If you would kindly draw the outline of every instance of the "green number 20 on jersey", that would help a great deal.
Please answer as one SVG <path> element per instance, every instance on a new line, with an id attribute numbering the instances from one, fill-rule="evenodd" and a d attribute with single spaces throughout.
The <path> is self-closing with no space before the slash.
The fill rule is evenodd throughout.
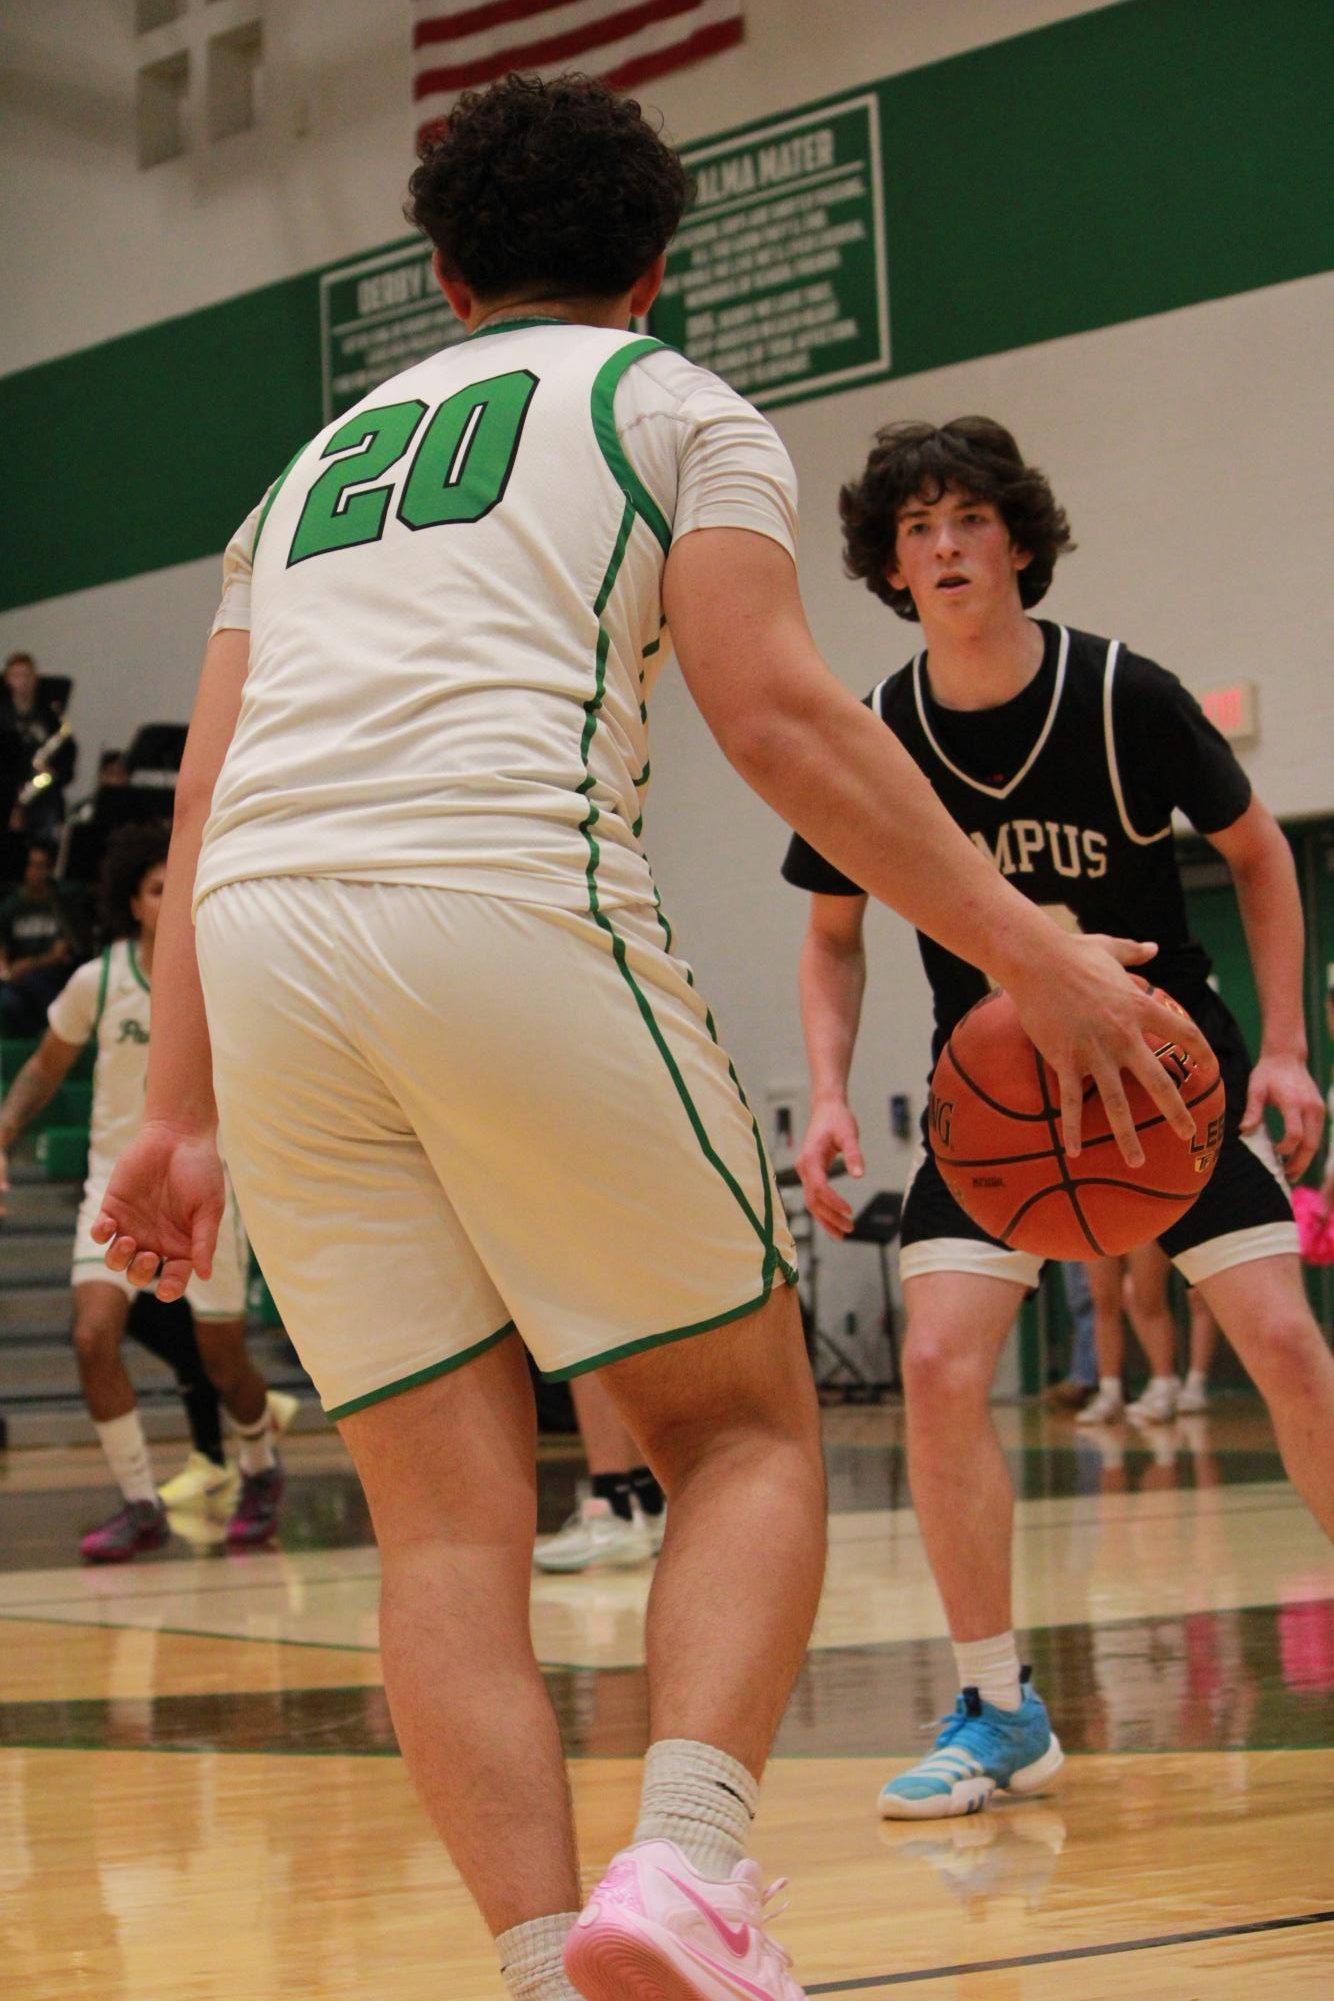
<path id="1" fill-rule="evenodd" d="M 515 459 L 526 415 L 539 378 L 522 369 L 468 386 L 442 402 L 428 418 L 428 405 L 417 399 L 357 412 L 333 433 L 320 456 L 331 462 L 310 488 L 293 536 L 288 567 L 315 556 L 380 540 L 384 531 L 394 486 L 387 478 L 419 438 L 396 511 L 410 530 L 479 521 L 502 499 Z"/>

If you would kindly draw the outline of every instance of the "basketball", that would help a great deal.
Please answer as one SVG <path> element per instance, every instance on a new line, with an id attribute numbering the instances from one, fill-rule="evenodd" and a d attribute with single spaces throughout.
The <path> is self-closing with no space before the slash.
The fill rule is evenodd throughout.
<path id="1" fill-rule="evenodd" d="M 1072 1160 L 1060 1145 L 1058 1080 L 1024 1031 L 1010 996 L 996 990 L 979 1003 L 958 1023 L 937 1063 L 930 1089 L 928 1127 L 940 1172 L 955 1200 L 988 1235 L 1012 1249 L 1061 1260 L 1122 1254 L 1158 1237 L 1188 1210 L 1211 1176 L 1224 1132 L 1224 1090 L 1216 1059 L 1201 1067 L 1174 1043 L 1155 1047 L 1155 1053 L 1193 1114 L 1196 1130 L 1190 1143 L 1177 1136 L 1136 1078 L 1122 1078 L 1145 1158 L 1138 1168 L 1126 1163 L 1110 1131 L 1102 1101 L 1090 1079 L 1085 1086 L 1082 1152 Z M 1154 997 L 1184 1013 L 1170 997 L 1153 988 Z"/>

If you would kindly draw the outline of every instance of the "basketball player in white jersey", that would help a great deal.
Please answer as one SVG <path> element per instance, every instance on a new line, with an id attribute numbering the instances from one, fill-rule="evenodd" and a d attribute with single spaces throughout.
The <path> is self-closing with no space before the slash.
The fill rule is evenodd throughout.
<path id="1" fill-rule="evenodd" d="M 1227 1131 L 1212 1180 L 1160 1244 L 1213 1311 L 1268 1402 L 1287 1471 L 1322 1526 L 1334 1536 L 1334 1362 L 1305 1299 L 1287 1184 L 1306 1171 L 1319 1140 L 1323 1108 L 1307 1067 L 1302 998 L 1303 923 L 1288 844 L 1222 738 L 1173 676 L 1114 642 L 1031 619 L 1070 533 L 1048 484 L 998 423 L 972 416 L 942 426 L 905 422 L 880 431 L 862 475 L 841 494 L 847 569 L 904 618 L 920 622 L 926 650 L 874 688 L 867 705 L 914 759 L 960 827 L 1021 892 L 1086 932 L 1118 932 L 1128 922 L 1158 949 L 1144 971 L 1188 1010 L 1214 1047 L 1227 1088 Z M 883 1789 L 884 1816 L 921 1819 L 977 1811 L 999 1787 L 1032 1792 L 1050 1783 L 1062 1763 L 1061 1747 L 1018 1659 L 1009 1589 L 1013 1487 L 987 1401 L 1000 1351 L 1041 1261 L 992 1242 L 956 1205 L 925 1151 L 905 1193 L 901 1261 L 908 1320 L 904 1356 L 910 1474 L 915 1507 L 954 1643 L 961 1693 L 932 1754 Z M 827 1180 L 836 1154 L 861 1173 L 858 1129 L 846 1097 L 865 979 L 863 882 L 796 838 L 783 865 L 786 878 L 813 892 L 800 973 L 813 1111 L 798 1163 L 811 1212 L 837 1237 L 852 1227 L 852 1210 Z M 1172 812 L 1179 806 L 1232 867 L 1263 1016 L 1263 1045 L 1253 1068 L 1233 1018 L 1208 983 L 1209 959 L 1189 934 L 1172 839 Z M 986 951 L 946 949 L 927 935 L 920 942 L 935 1007 L 935 1053 L 988 985 Z M 1262 1123 L 1267 1105 L 1282 1115 L 1277 1155 Z"/>
<path id="2" fill-rule="evenodd" d="M 788 1957 L 769 1935 L 748 1839 L 760 1775 L 806 1643 L 823 1575 L 825 1506 L 817 1414 L 793 1290 L 793 1251 L 757 1130 L 662 911 L 641 843 L 648 694 L 671 644 L 704 716 L 744 777 L 782 812 L 956 950 L 979 941 L 1061 1070 L 1072 1127 L 1082 1075 L 1094 1069 L 1126 1131 L 1119 1065 L 1143 1075 L 1184 1131 L 1183 1110 L 1142 1041 L 1176 1031 L 1106 953 L 1065 937 L 1014 893 L 950 823 L 890 737 L 829 675 L 810 640 L 796 588 L 794 475 L 769 424 L 714 377 L 627 329 L 651 305 L 687 191 L 681 164 L 630 103 L 584 81 L 512 79 L 462 100 L 413 178 L 411 215 L 434 241 L 436 276 L 471 337 L 386 383 L 304 448 L 233 543 L 181 778 L 159 958 L 161 992 L 145 1136 L 116 1176 L 99 1226 L 111 1264 L 170 1294 L 209 1262 L 219 1202 L 215 1118 L 274 1298 L 364 1480 L 381 1554 L 383 1667 L 395 1725 L 414 1779 L 499 1945 L 505 1980 L 518 2001 L 660 1995 L 798 2000 Z M 651 1737 L 637 1836 L 583 1911 L 557 1726 L 532 1649 L 527 1611 L 535 1516 L 532 1396 L 516 1328 L 550 1376 L 599 1370 L 670 1499 L 666 1537 L 646 1617 Z"/>
<path id="3" fill-rule="evenodd" d="M 134 1389 L 121 1355 L 133 1293 L 129 1280 L 107 1270 L 101 1249 L 90 1234 L 116 1161 L 138 1132 L 143 1111 L 150 1036 L 151 978 L 167 851 L 166 829 L 134 826 L 119 833 L 108 849 L 103 885 L 106 918 L 117 935 L 98 957 L 78 968 L 49 1008 L 47 1032 L 0 1104 L 0 1215 L 7 1182 L 6 1156 L 30 1120 L 48 1103 L 90 1039 L 96 1042 L 88 1168 L 76 1228 L 72 1270 L 73 1340 L 83 1395 L 123 1502 L 108 1520 L 81 1538 L 81 1555 L 90 1563 L 118 1563 L 167 1544 L 171 1531 L 156 1487 Z M 194 1276 L 186 1288 L 202 1360 L 239 1436 L 241 1491 L 226 1535 L 230 1546 L 249 1546 L 269 1540 L 277 1525 L 282 1486 L 264 1382 L 246 1353 L 244 1320 L 249 1248 L 228 1188 L 211 1277 Z"/>

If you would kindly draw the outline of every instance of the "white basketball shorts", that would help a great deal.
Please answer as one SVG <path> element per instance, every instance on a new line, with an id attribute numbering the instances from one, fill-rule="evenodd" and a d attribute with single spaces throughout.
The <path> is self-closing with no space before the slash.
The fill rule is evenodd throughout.
<path id="1" fill-rule="evenodd" d="M 229 1188 L 210 1277 L 207 1282 L 192 1274 L 184 1296 L 196 1317 L 205 1320 L 231 1320 L 245 1317 L 249 1268 L 249 1249 L 234 1194 Z M 111 1169 L 90 1174 L 85 1186 L 77 1220 L 71 1280 L 72 1287 L 95 1281 L 112 1285 L 130 1298 L 138 1291 L 125 1275 L 110 1271 L 105 1264 L 105 1248 L 91 1237 L 91 1226 L 98 1216 Z"/>
<path id="2" fill-rule="evenodd" d="M 233 883 L 207 895 L 197 911 L 197 943 L 213 1048 L 222 1143 L 256 1253 L 288 1332 L 334 1418 L 444 1374 L 517 1329 L 545 1375 L 564 1378 L 751 1313 L 795 1273 L 795 1254 L 758 1131 L 702 1001 L 652 905 L 601 915 L 429 887 L 283 877 Z"/>

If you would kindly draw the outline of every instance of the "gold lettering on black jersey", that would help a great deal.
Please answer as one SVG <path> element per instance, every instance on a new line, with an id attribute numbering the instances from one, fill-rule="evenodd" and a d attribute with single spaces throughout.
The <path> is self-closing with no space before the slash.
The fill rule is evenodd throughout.
<path id="1" fill-rule="evenodd" d="M 1107 869 L 1107 837 L 1102 833 L 1087 829 L 1080 835 L 1088 879 L 1095 880 L 1105 876 Z"/>
<path id="2" fill-rule="evenodd" d="M 1028 819 L 1018 819 L 1013 824 L 1018 860 L 1018 873 L 1025 874 L 1033 872 L 1033 858 L 1044 851 L 1046 836 L 1042 823 Z"/>
<path id="3" fill-rule="evenodd" d="M 1100 880 L 1107 872 L 1107 836 L 1093 829 L 1081 829 L 1073 824 L 1022 818 L 1002 823 L 992 841 L 984 831 L 976 830 L 969 835 L 975 845 L 991 859 L 1005 877 L 1033 874 L 1037 864 L 1045 859 L 1056 874 L 1067 879 Z"/>
<path id="4" fill-rule="evenodd" d="M 1057 873 L 1068 878 L 1078 878 L 1081 872 L 1079 844 L 1079 829 L 1067 823 L 1061 825 L 1048 821 L 1045 825 L 1054 866 Z M 1066 851 L 1063 859 L 1062 842 L 1066 844 Z"/>

